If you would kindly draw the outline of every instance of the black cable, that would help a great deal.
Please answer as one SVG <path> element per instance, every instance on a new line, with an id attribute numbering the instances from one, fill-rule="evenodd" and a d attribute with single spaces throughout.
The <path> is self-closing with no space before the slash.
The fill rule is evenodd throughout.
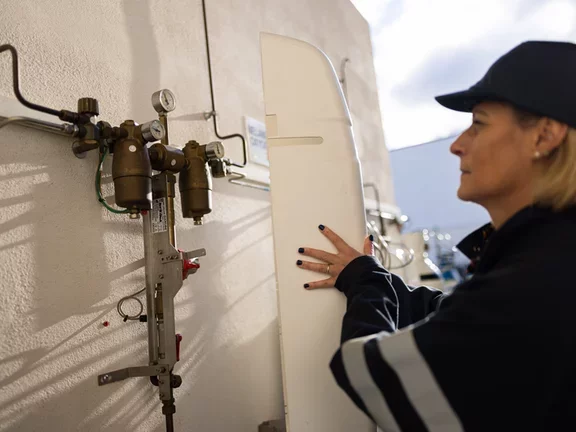
<path id="1" fill-rule="evenodd" d="M 232 162 L 231 165 L 236 167 L 243 168 L 247 166 L 247 150 L 246 141 L 243 135 L 238 133 L 225 136 L 221 136 L 219 133 L 216 115 L 216 111 L 213 80 L 211 62 L 211 57 L 210 52 L 208 30 L 206 8 L 205 0 L 202 0 L 203 17 L 205 34 L 205 39 L 207 59 L 209 80 L 211 100 L 211 113 L 213 120 L 215 136 L 222 140 L 227 140 L 233 138 L 238 138 L 242 141 L 243 155 L 243 164 Z"/>
<path id="2" fill-rule="evenodd" d="M 17 99 L 21 103 L 25 106 L 33 110 L 39 111 L 48 114 L 60 117 L 61 112 L 53 109 L 32 103 L 26 100 L 23 96 L 20 91 L 19 84 L 19 77 L 18 56 L 17 51 L 14 46 L 9 44 L 0 45 L 0 53 L 9 50 L 12 56 L 13 76 L 13 89 Z"/>

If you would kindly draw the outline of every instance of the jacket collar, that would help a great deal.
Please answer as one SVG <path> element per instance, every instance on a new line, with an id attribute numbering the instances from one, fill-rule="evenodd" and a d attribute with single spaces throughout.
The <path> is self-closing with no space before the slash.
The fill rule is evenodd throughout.
<path id="1" fill-rule="evenodd" d="M 539 221 L 553 217 L 558 214 L 564 214 L 572 218 L 576 216 L 576 207 L 569 208 L 560 212 L 556 212 L 549 207 L 529 206 L 518 212 L 513 216 L 500 228 L 497 231 L 491 223 L 485 225 L 473 232 L 462 240 L 456 247 L 471 260 L 471 265 L 468 271 L 472 273 L 477 269 L 481 259 L 486 255 L 485 251 L 491 243 L 490 249 L 494 249 L 501 252 L 504 248 L 500 247 L 506 244 L 510 240 L 510 236 L 514 236 L 519 231 L 533 225 Z M 491 257 L 498 259 L 499 252 L 495 252 L 488 255 L 498 255 Z M 486 259 L 482 259 L 483 267 Z"/>

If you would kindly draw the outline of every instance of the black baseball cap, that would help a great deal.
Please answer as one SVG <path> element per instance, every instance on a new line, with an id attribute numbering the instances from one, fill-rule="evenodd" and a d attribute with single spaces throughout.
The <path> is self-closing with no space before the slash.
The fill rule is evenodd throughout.
<path id="1" fill-rule="evenodd" d="M 484 101 L 504 101 L 531 113 L 551 118 L 576 128 L 576 44 L 563 42 L 530 41 L 521 44 L 497 60 L 479 82 L 467 90 L 436 97 L 437 102 L 450 109 L 463 112 L 471 112 L 475 105 Z"/>

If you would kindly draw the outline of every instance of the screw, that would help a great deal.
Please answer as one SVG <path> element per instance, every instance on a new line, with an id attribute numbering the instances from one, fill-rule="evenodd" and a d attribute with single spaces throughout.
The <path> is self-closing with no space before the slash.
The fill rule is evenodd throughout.
<path id="1" fill-rule="evenodd" d="M 159 380 L 159 385 L 163 385 L 164 383 L 164 381 L 163 380 Z"/>
<path id="2" fill-rule="evenodd" d="M 106 383 L 110 381 L 111 380 L 111 376 L 108 374 L 101 376 L 101 382 Z"/>
<path id="3" fill-rule="evenodd" d="M 164 394 L 162 393 L 159 394 L 160 399 L 163 399 L 164 398 Z"/>
<path id="4" fill-rule="evenodd" d="M 160 373 L 165 373 L 166 372 L 166 368 L 162 367 L 161 369 L 160 367 Z"/>
<path id="5" fill-rule="evenodd" d="M 164 279 L 164 275 L 162 274 L 160 274 L 159 277 L 159 279 Z"/>
<path id="6" fill-rule="evenodd" d="M 163 254 L 163 250 L 158 250 L 158 254 L 161 255 Z"/>

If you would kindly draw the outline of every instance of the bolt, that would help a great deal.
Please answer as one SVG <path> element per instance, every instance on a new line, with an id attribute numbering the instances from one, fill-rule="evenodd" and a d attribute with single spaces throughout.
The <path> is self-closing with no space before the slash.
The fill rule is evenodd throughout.
<path id="1" fill-rule="evenodd" d="M 140 214 L 138 213 L 130 213 L 130 216 L 129 214 L 130 219 L 137 220 L 135 219 L 140 219 Z"/>
<path id="2" fill-rule="evenodd" d="M 112 377 L 108 374 L 101 376 L 101 382 L 106 383 L 110 381 Z"/>
<path id="3" fill-rule="evenodd" d="M 164 398 L 164 394 L 162 393 L 159 394 L 160 399 L 163 399 Z"/>
<path id="4" fill-rule="evenodd" d="M 163 250 L 158 250 L 158 254 L 161 255 L 163 254 Z"/>
<path id="5" fill-rule="evenodd" d="M 160 274 L 159 277 L 159 279 L 164 279 L 164 275 L 162 274 Z"/>
<path id="6" fill-rule="evenodd" d="M 160 373 L 165 373 L 166 372 L 166 368 L 163 367 L 159 369 L 160 371 Z"/>

